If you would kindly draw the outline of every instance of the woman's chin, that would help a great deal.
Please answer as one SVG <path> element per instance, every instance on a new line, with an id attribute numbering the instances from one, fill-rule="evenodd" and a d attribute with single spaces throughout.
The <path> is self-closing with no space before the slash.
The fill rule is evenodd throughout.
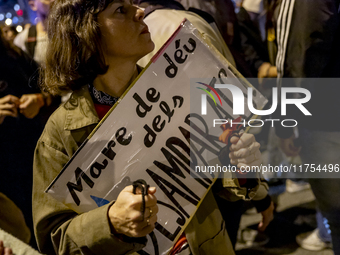
<path id="1" fill-rule="evenodd" d="M 155 47 L 155 43 L 154 45 L 153 41 L 150 41 L 150 42 L 147 46 L 146 48 L 145 46 L 145 50 L 141 56 L 140 56 L 138 60 L 139 60 L 145 56 L 153 51 Z"/>
<path id="2" fill-rule="evenodd" d="M 153 51 L 155 47 L 155 46 L 154 42 L 150 39 L 150 41 L 148 45 L 148 51 L 145 55 Z"/>

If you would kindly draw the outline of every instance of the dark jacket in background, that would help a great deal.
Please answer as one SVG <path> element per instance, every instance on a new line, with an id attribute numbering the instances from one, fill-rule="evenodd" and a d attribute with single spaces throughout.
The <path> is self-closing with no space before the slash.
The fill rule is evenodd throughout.
<path id="1" fill-rule="evenodd" d="M 281 0 L 278 6 L 274 16 L 276 28 L 278 48 L 277 65 L 279 77 L 288 78 L 305 78 L 303 79 L 287 80 L 283 79 L 282 86 L 286 86 L 290 87 L 295 86 L 306 88 L 311 92 L 311 100 L 304 105 L 313 116 L 305 118 L 295 106 L 287 109 L 287 118 L 293 117 L 299 121 L 299 126 L 310 130 L 331 131 L 340 131 L 340 102 L 339 98 L 340 92 L 340 86 L 339 79 L 328 79 L 330 78 L 340 78 L 340 25 L 339 0 L 297 0 L 293 1 Z M 277 133 L 281 138 L 287 138 L 292 134 L 292 130 L 285 128 L 278 128 Z M 287 15 L 280 15 L 284 13 Z"/>
<path id="2" fill-rule="evenodd" d="M 243 55 L 245 56 L 245 60 L 249 65 L 251 69 L 253 76 L 257 77 L 259 67 L 265 62 L 269 62 L 268 51 L 265 42 L 262 41 L 260 30 L 258 28 L 251 19 L 251 18 L 247 11 L 241 6 L 237 15 L 238 25 L 240 33 L 240 37 Z"/>

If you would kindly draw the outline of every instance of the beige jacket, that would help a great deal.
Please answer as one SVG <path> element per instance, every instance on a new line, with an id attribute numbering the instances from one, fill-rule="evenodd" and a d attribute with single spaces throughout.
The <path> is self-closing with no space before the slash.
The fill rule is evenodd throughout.
<path id="1" fill-rule="evenodd" d="M 44 191 L 65 165 L 94 128 L 99 121 L 90 95 L 86 85 L 80 90 L 75 92 L 67 102 L 56 110 L 50 118 L 37 144 L 34 159 L 33 210 L 33 216 L 36 239 L 41 252 L 47 254 L 96 254 L 100 255 L 113 254 L 130 254 L 145 247 L 143 243 L 126 243 L 116 238 L 110 231 L 110 227 L 107 215 L 109 204 L 80 215 L 56 200 Z M 234 254 L 222 217 L 211 191 L 210 191 L 187 227 L 185 231 L 193 255 L 203 254 L 218 255 Z M 257 187 L 250 192 L 255 194 Z M 245 190 L 240 189 L 240 193 L 245 193 Z M 235 186 L 235 182 L 231 182 L 231 186 Z"/>

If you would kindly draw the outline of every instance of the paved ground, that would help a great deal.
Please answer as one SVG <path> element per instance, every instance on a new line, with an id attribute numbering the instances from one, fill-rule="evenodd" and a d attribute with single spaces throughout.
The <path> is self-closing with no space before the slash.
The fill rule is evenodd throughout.
<path id="1" fill-rule="evenodd" d="M 300 191 L 300 192 L 291 194 L 291 193 L 284 192 L 285 188 L 284 185 L 279 185 L 272 188 L 273 196 L 277 204 L 277 212 L 273 221 L 268 228 L 265 233 L 269 237 L 269 241 L 267 244 L 260 246 L 251 246 L 252 234 L 255 231 L 251 231 L 248 229 L 256 229 L 257 225 L 261 218 L 261 215 L 256 213 L 255 209 L 248 210 L 242 217 L 240 227 L 238 242 L 236 245 L 236 255 L 282 255 L 286 254 L 299 255 L 333 255 L 333 253 L 330 249 L 317 252 L 308 251 L 301 248 L 296 244 L 295 237 L 297 234 L 313 230 L 316 226 L 315 215 L 315 204 L 314 197 L 311 190 Z M 241 240 L 241 232 L 243 232 L 243 240 Z"/>

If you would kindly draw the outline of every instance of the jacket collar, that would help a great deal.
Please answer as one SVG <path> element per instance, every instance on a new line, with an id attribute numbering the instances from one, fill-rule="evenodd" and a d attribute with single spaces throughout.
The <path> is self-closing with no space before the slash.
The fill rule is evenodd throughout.
<path id="1" fill-rule="evenodd" d="M 64 129 L 67 130 L 73 130 L 83 128 L 83 127 L 99 123 L 99 118 L 97 114 L 90 94 L 88 90 L 88 86 L 87 85 L 78 90 L 73 92 L 69 100 L 65 104 L 64 106 L 67 111 Z"/>

